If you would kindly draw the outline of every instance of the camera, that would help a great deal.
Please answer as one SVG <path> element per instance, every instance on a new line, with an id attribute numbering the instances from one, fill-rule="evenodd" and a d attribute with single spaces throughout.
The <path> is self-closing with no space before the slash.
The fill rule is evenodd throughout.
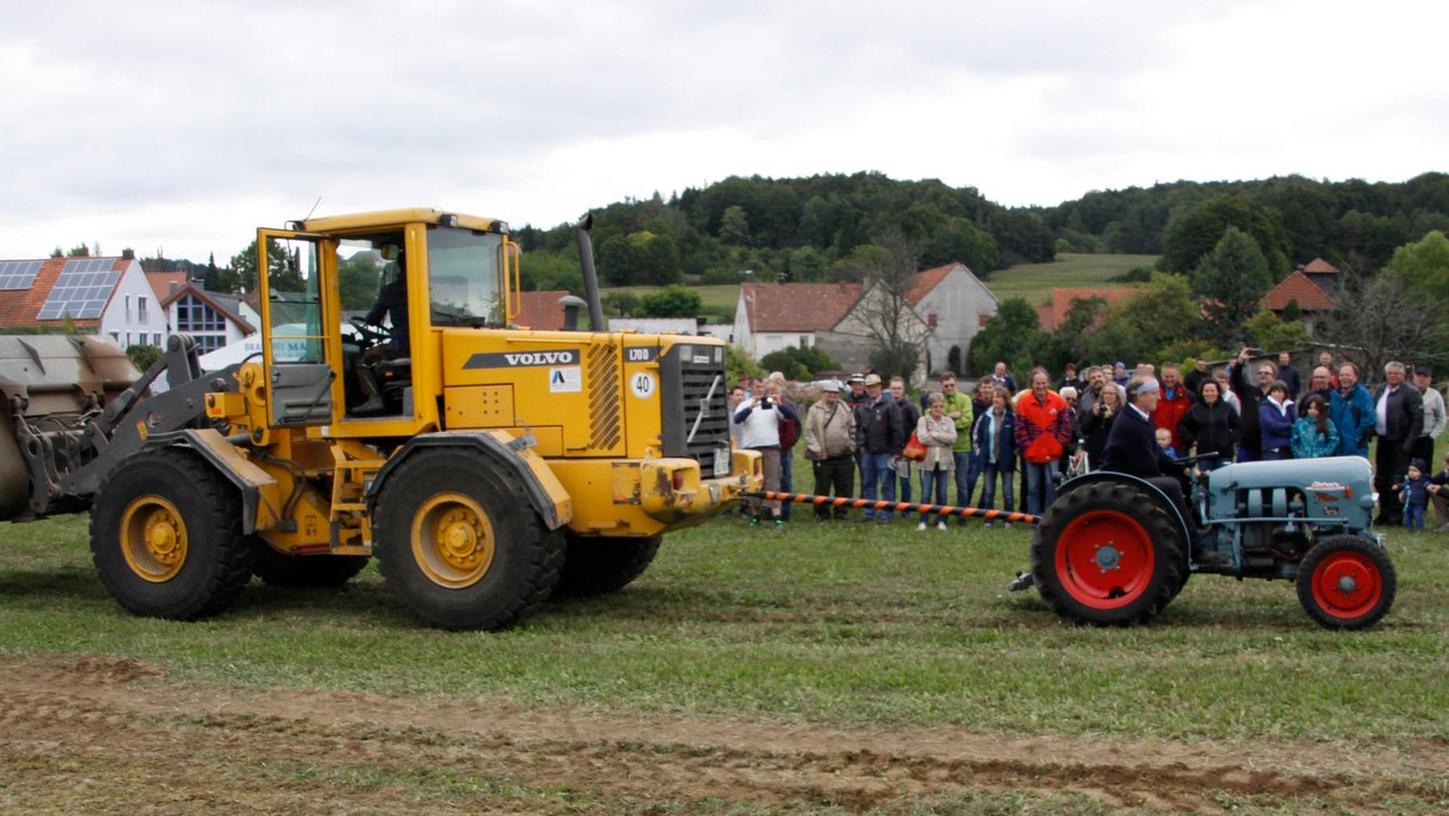
<path id="1" fill-rule="evenodd" d="M 771 409 L 773 405 L 772 399 L 768 396 L 766 396 L 761 398 L 760 407 L 764 409 Z"/>

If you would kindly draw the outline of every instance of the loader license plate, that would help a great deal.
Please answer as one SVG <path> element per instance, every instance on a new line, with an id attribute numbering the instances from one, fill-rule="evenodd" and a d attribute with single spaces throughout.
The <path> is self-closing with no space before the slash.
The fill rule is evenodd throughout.
<path id="1" fill-rule="evenodd" d="M 722 447 L 716 451 L 713 466 L 713 475 L 715 478 L 729 476 L 731 468 L 731 460 L 730 449 L 727 447 Z"/>

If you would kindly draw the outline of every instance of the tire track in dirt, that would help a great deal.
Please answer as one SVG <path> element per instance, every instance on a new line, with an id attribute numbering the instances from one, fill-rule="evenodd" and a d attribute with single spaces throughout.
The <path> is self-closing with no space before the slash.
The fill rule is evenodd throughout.
<path id="1" fill-rule="evenodd" d="M 138 745 L 171 757 L 221 757 L 236 763 L 262 756 L 333 769 L 361 765 L 407 774 L 448 773 L 508 779 L 532 788 L 566 787 L 605 796 L 691 801 L 719 798 L 784 807 L 834 805 L 853 811 L 902 809 L 935 795 L 955 792 L 1077 794 L 1115 806 L 1170 810 L 1213 809 L 1214 793 L 1278 804 L 1304 798 L 1351 806 L 1393 795 L 1430 802 L 1444 794 L 1423 780 L 1449 776 L 1449 760 L 1434 746 L 1366 755 L 1338 746 L 1147 742 L 1041 737 L 1013 738 L 959 731 L 872 732 L 753 721 L 556 713 L 332 691 L 257 690 L 201 686 L 170 681 L 153 667 L 122 659 L 92 657 L 41 664 L 0 657 L 0 755 L 16 758 L 73 755 L 120 762 Z"/>

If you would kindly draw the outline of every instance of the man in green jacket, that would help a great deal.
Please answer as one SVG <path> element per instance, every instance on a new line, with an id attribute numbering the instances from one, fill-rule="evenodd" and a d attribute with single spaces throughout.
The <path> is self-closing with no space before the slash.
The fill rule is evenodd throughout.
<path id="1" fill-rule="evenodd" d="M 940 377 L 941 392 L 944 399 L 943 414 L 953 420 L 957 433 L 956 441 L 953 447 L 954 470 L 957 494 L 956 506 L 970 506 L 970 498 L 981 470 L 976 458 L 972 453 L 973 404 L 971 398 L 958 390 L 956 374 L 948 371 Z M 965 525 L 965 517 L 958 519 L 958 524 Z"/>

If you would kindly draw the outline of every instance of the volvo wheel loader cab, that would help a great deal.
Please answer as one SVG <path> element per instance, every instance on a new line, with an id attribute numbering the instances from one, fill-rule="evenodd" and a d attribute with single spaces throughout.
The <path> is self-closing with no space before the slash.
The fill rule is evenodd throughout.
<path id="1" fill-rule="evenodd" d="M 79 503 L 93 500 L 92 549 L 104 583 L 124 607 L 142 614 L 191 619 L 223 610 L 255 571 L 271 584 L 320 585 L 344 582 L 374 556 L 390 588 L 421 620 L 448 628 L 500 628 L 519 620 L 556 589 L 580 595 L 617 589 L 644 571 L 666 532 L 698 523 L 762 483 L 759 455 L 730 447 L 722 343 L 711 338 L 588 331 L 538 331 L 520 325 L 519 250 L 500 221 L 423 208 L 311 219 L 257 232 L 259 283 L 262 353 L 224 371 L 202 376 L 186 338 L 116 403 L 83 437 L 102 449 L 124 429 L 126 446 L 111 446 L 61 476 L 85 487 L 63 497 Z M 377 305 L 345 332 L 339 291 L 345 272 L 381 271 Z M 602 323 L 584 222 L 580 228 L 592 324 Z M 163 397 L 140 397 L 151 377 L 174 368 L 182 372 Z"/>

